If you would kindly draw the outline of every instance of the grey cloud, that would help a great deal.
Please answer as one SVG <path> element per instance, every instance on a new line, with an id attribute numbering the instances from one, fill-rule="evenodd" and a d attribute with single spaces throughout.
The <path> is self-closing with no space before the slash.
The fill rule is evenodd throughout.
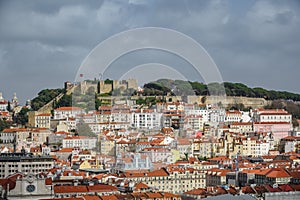
<path id="1" fill-rule="evenodd" d="M 273 1 L 269 0 L 259 1 L 252 0 L 242 2 L 233 0 L 221 1 L 217 0 L 209 1 L 192 1 L 186 0 L 162 1 L 158 0 L 150 1 L 145 0 L 73 1 L 50 0 L 42 1 L 0 1 L 0 91 L 3 91 L 5 96 L 11 96 L 14 91 L 18 92 L 23 99 L 32 98 L 40 89 L 48 87 L 61 87 L 64 80 L 73 80 L 81 62 L 98 43 L 118 32 L 138 27 L 151 26 L 164 27 L 174 29 L 190 36 L 204 46 L 220 68 L 224 80 L 231 81 L 243 82 L 253 86 L 263 86 L 268 88 L 294 91 L 298 92 L 296 74 L 299 74 L 300 30 L 300 1 Z M 189 69 L 189 65 L 164 54 L 146 52 L 126 56 L 112 66 L 109 76 L 121 76 L 113 71 L 119 71 L 117 65 L 133 66 L 153 61 L 169 65 L 173 65 L 177 68 Z M 186 72 L 192 75 L 192 70 Z"/>

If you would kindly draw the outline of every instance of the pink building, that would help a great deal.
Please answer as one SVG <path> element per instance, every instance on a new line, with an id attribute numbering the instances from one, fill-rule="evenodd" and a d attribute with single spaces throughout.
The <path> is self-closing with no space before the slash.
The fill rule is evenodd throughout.
<path id="1" fill-rule="evenodd" d="M 282 138 L 286 137 L 288 136 L 290 131 L 292 131 L 292 124 L 287 122 L 255 122 L 253 126 L 255 132 L 272 132 L 274 136 L 274 141 L 277 142 Z"/>

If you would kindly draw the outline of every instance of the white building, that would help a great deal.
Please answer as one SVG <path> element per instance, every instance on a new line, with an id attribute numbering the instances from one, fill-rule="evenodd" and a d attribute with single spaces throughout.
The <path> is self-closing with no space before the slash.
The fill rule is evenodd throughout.
<path id="1" fill-rule="evenodd" d="M 39 114 L 35 116 L 35 127 L 44 128 L 48 128 L 49 130 L 50 126 L 50 122 L 51 114 Z"/>
<path id="2" fill-rule="evenodd" d="M 77 122 L 81 122 L 82 121 L 87 124 L 91 123 L 95 123 L 99 122 L 98 120 L 98 116 L 96 112 L 92 111 L 88 112 L 90 113 L 85 114 L 81 114 L 76 116 L 76 118 Z"/>
<path id="3" fill-rule="evenodd" d="M 15 138 L 18 144 L 25 141 L 29 143 L 43 144 L 43 143 L 47 142 L 47 139 L 51 132 L 49 129 L 43 128 L 13 128 L 9 129 L 4 129 L 0 134 L 0 139 L 2 143 L 13 143 L 13 142 Z"/>
<path id="4" fill-rule="evenodd" d="M 8 104 L 8 100 L 7 102 L 3 97 L 1 91 L 0 93 L 0 111 L 7 111 Z"/>
<path id="5" fill-rule="evenodd" d="M 117 106 L 113 106 L 111 111 L 111 115 L 110 122 L 126 122 L 130 123 L 131 121 L 131 116 L 130 107 L 125 105 L 115 105 Z"/>
<path id="6" fill-rule="evenodd" d="M 53 168 L 54 164 L 54 159 L 49 156 L 34 156 L 31 154 L 17 153 L 13 153 L 15 154 L 1 154 L 0 157 L 0 178 L 4 178 L 12 174 L 19 172 L 26 174 L 31 174 L 29 173 L 38 174 L 43 172 L 47 172 L 48 170 Z"/>
<path id="7" fill-rule="evenodd" d="M 67 130 L 62 130 L 65 131 L 71 131 L 76 129 L 76 126 L 77 122 L 75 118 L 68 118 L 60 120 L 59 119 L 59 124 L 57 125 L 57 129 L 65 128 L 66 126 Z"/>
<path id="8" fill-rule="evenodd" d="M 85 136 L 70 136 L 72 137 L 67 137 L 64 139 L 63 140 L 63 148 L 69 148 L 80 147 L 82 149 L 92 149 L 96 147 L 97 139 L 98 138 L 93 138 Z"/>
<path id="9" fill-rule="evenodd" d="M 190 110 L 185 109 L 185 114 L 188 115 L 200 115 L 202 116 L 202 120 L 204 123 L 209 121 L 209 108 L 208 110 L 207 106 L 203 106 L 195 105 L 194 104 L 193 109 L 188 109 Z"/>
<path id="10" fill-rule="evenodd" d="M 202 115 L 190 115 L 185 117 L 185 125 L 184 123 L 185 127 L 193 128 L 191 129 L 195 130 L 201 130 L 202 132 L 204 124 Z"/>
<path id="11" fill-rule="evenodd" d="M 78 107 L 61 107 L 54 110 L 54 119 L 58 119 L 75 118 L 77 114 L 78 115 L 79 115 L 84 113 L 83 109 L 82 109 Z"/>
<path id="12" fill-rule="evenodd" d="M 2 92 L 0 92 L 0 111 L 7 111 L 8 101 L 5 100 L 2 95 Z"/>
<path id="13" fill-rule="evenodd" d="M 292 121 L 292 115 L 288 113 L 288 112 L 283 109 L 267 109 L 269 110 L 261 109 L 256 109 L 253 114 L 254 120 L 256 122 L 286 122 L 291 123 Z"/>
<path id="14" fill-rule="evenodd" d="M 0 143 L 4 144 L 9 143 L 13 143 L 14 139 L 16 135 L 16 132 L 11 129 L 5 129 L 1 132 L 0 133 Z"/>
<path id="15" fill-rule="evenodd" d="M 170 149 L 164 148 L 145 148 L 140 152 L 146 154 L 150 159 L 152 163 L 155 162 L 163 162 L 168 164 L 169 163 L 173 163 L 173 155 Z"/>
<path id="16" fill-rule="evenodd" d="M 256 141 L 256 152 L 255 156 L 259 156 L 268 155 L 269 153 L 270 147 L 270 143 L 264 140 L 260 140 Z"/>
<path id="17" fill-rule="evenodd" d="M 143 110 L 138 110 L 132 113 L 131 121 L 132 121 L 131 123 L 133 127 L 143 129 L 157 129 L 161 128 L 161 123 L 162 113 L 158 113 L 154 110 L 145 110 L 141 109 Z"/>
<path id="18" fill-rule="evenodd" d="M 253 137 L 249 137 L 247 138 L 243 138 L 242 142 L 243 144 L 243 155 L 246 156 L 252 156 L 256 157 L 259 156 L 268 155 L 271 145 L 269 141 L 263 140 L 257 140 L 257 139 Z"/>
<path id="19" fill-rule="evenodd" d="M 240 111 L 236 110 L 228 110 L 230 111 L 226 111 L 225 123 L 226 122 L 241 122 L 242 120 L 242 113 Z"/>
<path id="20" fill-rule="evenodd" d="M 215 109 L 217 110 L 210 110 L 209 113 L 209 121 L 212 122 L 218 123 L 220 122 L 224 122 L 225 120 L 225 115 L 226 117 L 225 110 L 223 109 L 217 109 L 219 110 Z"/>

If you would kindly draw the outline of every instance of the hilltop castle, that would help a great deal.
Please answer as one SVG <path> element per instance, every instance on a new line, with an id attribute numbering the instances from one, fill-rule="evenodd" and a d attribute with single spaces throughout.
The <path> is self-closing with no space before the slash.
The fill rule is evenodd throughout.
<path id="1" fill-rule="evenodd" d="M 85 94 L 90 90 L 92 90 L 98 94 L 101 94 L 110 93 L 113 91 L 117 90 L 124 91 L 130 89 L 138 90 L 138 84 L 136 79 L 120 80 L 110 80 L 106 79 L 108 80 L 86 80 L 79 83 L 77 88 L 80 92 L 81 94 Z M 65 82 L 65 89 L 67 90 L 74 86 L 75 85 L 69 82 Z"/>

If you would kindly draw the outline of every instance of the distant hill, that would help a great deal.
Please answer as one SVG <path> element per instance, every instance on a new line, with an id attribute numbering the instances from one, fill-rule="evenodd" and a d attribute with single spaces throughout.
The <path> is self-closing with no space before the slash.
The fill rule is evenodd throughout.
<path id="1" fill-rule="evenodd" d="M 280 91 L 268 90 L 259 87 L 251 88 L 241 83 L 235 83 L 225 82 L 221 84 L 219 83 L 214 83 L 206 84 L 198 82 L 185 81 L 181 80 L 159 79 L 159 80 L 145 84 L 144 87 L 144 94 L 148 96 L 155 95 L 164 95 L 168 94 L 185 96 L 183 95 L 218 95 L 222 93 L 222 89 L 223 85 L 227 96 L 238 96 L 258 98 L 263 98 L 267 100 L 287 100 L 300 101 L 300 94 L 297 94 L 285 91 Z"/>

